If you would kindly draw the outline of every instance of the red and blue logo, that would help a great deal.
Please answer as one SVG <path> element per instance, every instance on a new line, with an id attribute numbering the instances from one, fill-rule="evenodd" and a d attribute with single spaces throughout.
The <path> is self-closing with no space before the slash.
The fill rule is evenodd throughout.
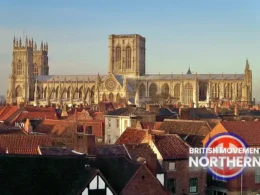
<path id="1" fill-rule="evenodd" d="M 217 179 L 222 180 L 230 180 L 240 176 L 242 174 L 246 167 L 244 166 L 230 166 L 230 165 L 227 161 L 231 159 L 231 160 L 235 161 L 237 159 L 243 159 L 249 154 L 242 152 L 231 152 L 233 151 L 247 149 L 248 147 L 245 141 L 240 137 L 235 134 L 229 133 L 220 133 L 208 140 L 205 147 L 207 150 L 224 151 L 232 151 L 230 152 L 217 152 L 209 153 L 207 152 L 203 154 L 209 159 L 220 159 L 216 162 L 215 166 L 209 166 L 207 167 L 209 172 Z"/>

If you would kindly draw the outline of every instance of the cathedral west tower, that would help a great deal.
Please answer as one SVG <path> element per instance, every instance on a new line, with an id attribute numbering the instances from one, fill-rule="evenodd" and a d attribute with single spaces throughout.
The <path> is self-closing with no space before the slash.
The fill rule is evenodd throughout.
<path id="1" fill-rule="evenodd" d="M 21 102 L 28 102 L 34 100 L 34 93 L 35 85 L 34 87 L 35 79 L 35 75 L 48 75 L 49 70 L 48 63 L 48 45 L 42 43 L 39 50 L 37 50 L 37 46 L 32 39 L 28 39 L 27 36 L 23 43 L 21 39 L 13 38 L 13 54 L 11 66 L 11 73 L 9 77 L 7 96 L 6 99 L 8 104 L 18 104 Z"/>

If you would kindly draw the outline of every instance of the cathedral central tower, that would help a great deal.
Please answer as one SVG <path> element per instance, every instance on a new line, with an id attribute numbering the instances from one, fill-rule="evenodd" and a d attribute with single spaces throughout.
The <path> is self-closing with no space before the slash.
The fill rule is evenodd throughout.
<path id="1" fill-rule="evenodd" d="M 130 34 L 128 35 L 110 35 L 109 38 L 109 72 L 114 74 L 123 75 L 129 75 L 140 76 L 145 75 L 145 38 L 137 34 Z"/>

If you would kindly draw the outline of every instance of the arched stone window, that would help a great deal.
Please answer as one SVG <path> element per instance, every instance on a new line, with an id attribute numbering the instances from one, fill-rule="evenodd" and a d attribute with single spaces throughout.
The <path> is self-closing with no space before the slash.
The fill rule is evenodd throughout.
<path id="1" fill-rule="evenodd" d="M 156 84 L 152 83 L 149 88 L 149 97 L 153 99 L 156 98 L 157 91 L 157 87 Z"/>
<path id="2" fill-rule="evenodd" d="M 104 92 L 102 96 L 102 101 L 106 101 L 107 100 L 106 95 Z"/>
<path id="3" fill-rule="evenodd" d="M 242 83 L 237 83 L 237 98 L 242 98 Z"/>
<path id="4" fill-rule="evenodd" d="M 114 102 L 114 96 L 112 92 L 109 94 L 109 100 L 110 102 Z"/>
<path id="5" fill-rule="evenodd" d="M 47 98 L 47 87 L 45 87 L 43 94 L 43 98 Z"/>
<path id="6" fill-rule="evenodd" d="M 79 97 L 79 91 L 77 87 L 74 94 L 74 99 L 78 99 Z"/>
<path id="7" fill-rule="evenodd" d="M 146 89 L 144 84 L 142 83 L 139 87 L 139 98 L 142 99 L 140 98 L 145 98 L 146 97 L 145 93 L 146 95 Z"/>
<path id="8" fill-rule="evenodd" d="M 58 100 L 59 96 L 59 87 L 57 87 L 55 93 L 55 98 L 57 98 Z"/>
<path id="9" fill-rule="evenodd" d="M 40 87 L 38 85 L 37 87 L 37 93 L 36 94 L 38 99 L 42 98 L 41 97 Z"/>
<path id="10" fill-rule="evenodd" d="M 79 90 L 79 99 L 82 99 L 83 97 L 83 88 L 82 86 Z"/>
<path id="11" fill-rule="evenodd" d="M 38 70 L 39 72 L 38 67 L 36 63 L 33 65 L 33 73 L 36 77 L 39 73 L 38 74 Z"/>
<path id="12" fill-rule="evenodd" d="M 214 98 L 219 98 L 220 90 L 220 84 L 218 83 L 212 83 L 211 86 L 211 97 Z"/>
<path id="13" fill-rule="evenodd" d="M 199 83 L 199 101 L 205 101 L 207 98 L 207 84 L 202 82 L 203 83 Z"/>
<path id="14" fill-rule="evenodd" d="M 131 69 L 131 58 L 132 60 L 131 55 L 131 48 L 132 47 L 128 46 L 126 48 L 126 69 Z"/>
<path id="15" fill-rule="evenodd" d="M 120 95 L 121 94 L 117 93 L 116 98 L 116 102 L 119 103 L 120 101 Z"/>
<path id="16" fill-rule="evenodd" d="M 62 96 L 63 99 L 66 99 L 67 97 L 67 92 L 66 88 L 64 88 L 61 96 Z"/>
<path id="17" fill-rule="evenodd" d="M 179 99 L 180 97 L 180 84 L 179 83 L 175 85 L 174 90 L 174 97 Z"/>
<path id="18" fill-rule="evenodd" d="M 163 83 L 161 90 L 161 94 L 163 98 L 168 98 L 169 94 L 169 86 L 166 82 L 164 85 Z"/>
<path id="19" fill-rule="evenodd" d="M 20 59 L 17 64 L 17 75 L 23 75 L 23 65 Z"/>
<path id="20" fill-rule="evenodd" d="M 16 97 L 22 97 L 22 88 L 19 84 L 16 88 Z"/>
<path id="21" fill-rule="evenodd" d="M 226 83 L 224 87 L 224 98 L 232 98 L 232 94 L 233 92 L 232 88 L 232 84 L 228 83 Z"/>
<path id="22" fill-rule="evenodd" d="M 117 68 L 120 69 L 121 69 L 121 47 L 119 46 L 117 46 L 115 50 L 115 61 L 117 65 Z"/>
<path id="23" fill-rule="evenodd" d="M 193 102 L 193 88 L 191 84 L 189 83 L 187 83 L 184 88 L 184 102 L 187 106 L 188 105 Z"/>
<path id="24" fill-rule="evenodd" d="M 67 91 L 67 98 L 71 98 L 71 87 L 69 87 Z"/>
<path id="25" fill-rule="evenodd" d="M 54 99 L 56 95 L 56 90 L 53 88 L 51 92 L 50 99 Z"/>
<path id="26" fill-rule="evenodd" d="M 91 103 L 95 103 L 94 102 L 95 88 L 95 87 L 94 85 L 91 89 L 90 94 L 91 92 L 90 96 L 91 100 Z"/>

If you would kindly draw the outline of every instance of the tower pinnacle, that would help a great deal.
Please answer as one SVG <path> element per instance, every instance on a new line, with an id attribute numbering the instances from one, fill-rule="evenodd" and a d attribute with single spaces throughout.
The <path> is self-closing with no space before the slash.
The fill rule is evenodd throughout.
<path id="1" fill-rule="evenodd" d="M 190 65 L 189 68 L 187 72 L 187 74 L 192 74 L 190 69 Z"/>
<path id="2" fill-rule="evenodd" d="M 246 65 L 245 69 L 247 70 L 251 69 L 250 68 L 249 62 L 247 57 L 246 59 Z"/>

